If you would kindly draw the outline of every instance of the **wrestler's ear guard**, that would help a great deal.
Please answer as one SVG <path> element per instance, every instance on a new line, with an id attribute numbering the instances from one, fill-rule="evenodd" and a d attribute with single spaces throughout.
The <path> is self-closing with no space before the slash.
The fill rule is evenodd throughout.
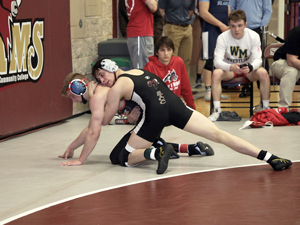
<path id="1" fill-rule="evenodd" d="M 103 59 L 100 64 L 101 65 L 101 69 L 103 69 L 107 71 L 112 73 L 117 72 L 119 68 L 117 64 L 115 64 L 117 63 L 109 59 Z"/>
<path id="2" fill-rule="evenodd" d="M 75 79 L 70 82 L 69 83 L 69 87 L 70 88 L 66 89 L 72 91 L 70 92 L 78 96 L 82 96 L 86 93 L 87 89 L 87 87 L 88 83 L 87 85 L 84 81 L 87 79 Z"/>

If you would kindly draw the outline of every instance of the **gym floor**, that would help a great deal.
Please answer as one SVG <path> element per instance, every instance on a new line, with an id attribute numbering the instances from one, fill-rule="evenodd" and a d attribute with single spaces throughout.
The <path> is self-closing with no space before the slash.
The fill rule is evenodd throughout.
<path id="1" fill-rule="evenodd" d="M 191 144 L 201 140 L 211 145 L 215 152 L 215 156 L 188 156 L 182 153 L 180 159 L 172 159 L 166 172 L 160 176 L 156 174 L 157 161 L 147 161 L 134 168 L 127 168 L 111 164 L 108 157 L 111 150 L 121 137 L 132 128 L 132 125 L 110 125 L 103 127 L 99 141 L 94 150 L 85 163 L 81 166 L 65 167 L 59 165 L 63 160 L 58 157 L 77 136 L 88 123 L 90 115 L 86 114 L 50 127 L 1 142 L 0 203 L 0 224 L 137 224 L 279 224 L 300 224 L 300 172 L 299 127 L 293 126 L 239 130 L 247 119 L 237 122 L 215 122 L 217 126 L 252 143 L 257 146 L 274 154 L 293 161 L 292 168 L 277 173 L 265 162 L 236 152 L 223 145 L 206 140 L 173 127 L 164 128 L 162 136 L 166 141 Z M 78 159 L 81 149 L 77 149 L 74 157 Z"/>

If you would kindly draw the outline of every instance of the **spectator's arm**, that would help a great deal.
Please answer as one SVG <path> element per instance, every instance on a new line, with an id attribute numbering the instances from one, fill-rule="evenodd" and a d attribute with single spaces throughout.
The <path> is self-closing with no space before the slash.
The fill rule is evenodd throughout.
<path id="1" fill-rule="evenodd" d="M 156 12 L 152 15 L 154 15 L 154 20 L 153 24 L 154 28 L 154 44 L 158 38 L 162 36 L 163 30 L 164 20 L 160 12 L 160 11 L 159 7 Z"/>
<path id="2" fill-rule="evenodd" d="M 156 0 L 145 0 L 145 3 L 148 7 L 150 12 L 152 13 L 156 12 L 157 8 L 158 8 L 158 4 Z"/>
<path id="3" fill-rule="evenodd" d="M 230 10 L 233 11 L 237 9 L 237 0 L 230 0 Z"/>
<path id="4" fill-rule="evenodd" d="M 258 34 L 256 34 L 256 36 L 252 38 L 253 42 L 253 43 L 251 51 L 251 65 L 253 66 L 253 70 L 257 70 L 258 68 L 262 66 L 262 57 L 261 44 L 260 39 Z"/>
<path id="5" fill-rule="evenodd" d="M 191 87 L 188 76 L 185 66 L 182 60 L 182 66 L 181 87 L 181 94 L 183 98 L 186 103 L 186 105 L 194 109 L 196 109 L 196 107 L 194 101 L 192 92 Z"/>
<path id="6" fill-rule="evenodd" d="M 228 26 L 227 26 L 219 20 L 214 17 L 209 11 L 210 2 L 206 2 L 200 1 L 199 3 L 199 7 L 200 17 L 206 21 L 207 22 L 215 26 L 219 27 L 222 32 L 223 32 L 229 29 Z M 229 8 L 230 10 L 230 7 Z"/>
<path id="7" fill-rule="evenodd" d="M 300 70 L 300 59 L 299 61 L 298 56 L 289 54 L 286 54 L 287 58 L 287 61 L 288 65 L 293 67 L 297 69 L 298 70 Z"/>
<path id="8" fill-rule="evenodd" d="M 220 34 L 218 38 L 217 37 L 216 47 L 214 53 L 214 66 L 217 68 L 221 69 L 225 71 L 230 71 L 230 64 L 225 62 L 224 61 L 225 54 L 226 50 L 226 42 L 222 37 Z"/>
<path id="9" fill-rule="evenodd" d="M 261 24 L 261 26 L 268 26 L 268 24 L 270 21 L 272 13 L 272 4 L 271 0 L 264 0 L 263 3 L 263 16 Z"/>
<path id="10" fill-rule="evenodd" d="M 127 36 L 127 31 L 128 17 L 126 8 L 125 4 L 125 0 L 119 0 L 119 27 L 122 35 L 125 39 Z"/>

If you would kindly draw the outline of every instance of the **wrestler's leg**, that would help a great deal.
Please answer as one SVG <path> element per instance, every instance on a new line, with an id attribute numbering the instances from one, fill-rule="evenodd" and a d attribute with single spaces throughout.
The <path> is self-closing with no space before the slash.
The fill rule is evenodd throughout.
<path id="1" fill-rule="evenodd" d="M 184 128 L 184 130 L 192 133 L 206 138 L 215 142 L 223 144 L 240 153 L 255 157 L 261 160 L 263 160 L 270 164 L 275 171 L 283 170 L 291 166 L 292 162 L 286 159 L 280 158 L 266 151 L 260 149 L 248 142 L 240 138 L 222 130 L 221 130 L 209 120 L 204 116 L 200 112 L 194 111 L 188 122 Z"/>

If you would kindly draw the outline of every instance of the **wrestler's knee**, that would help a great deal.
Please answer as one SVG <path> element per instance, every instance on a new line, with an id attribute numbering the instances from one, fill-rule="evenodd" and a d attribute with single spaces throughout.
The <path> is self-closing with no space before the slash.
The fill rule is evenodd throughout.
<path id="1" fill-rule="evenodd" d="M 258 78 L 258 80 L 262 82 L 262 81 L 267 82 L 269 82 L 269 75 L 267 71 L 262 67 L 261 67 L 257 69 L 256 74 Z"/>
<path id="2" fill-rule="evenodd" d="M 212 80 L 217 81 L 221 81 L 223 77 L 224 73 L 225 72 L 221 69 L 216 69 L 213 71 Z"/>

